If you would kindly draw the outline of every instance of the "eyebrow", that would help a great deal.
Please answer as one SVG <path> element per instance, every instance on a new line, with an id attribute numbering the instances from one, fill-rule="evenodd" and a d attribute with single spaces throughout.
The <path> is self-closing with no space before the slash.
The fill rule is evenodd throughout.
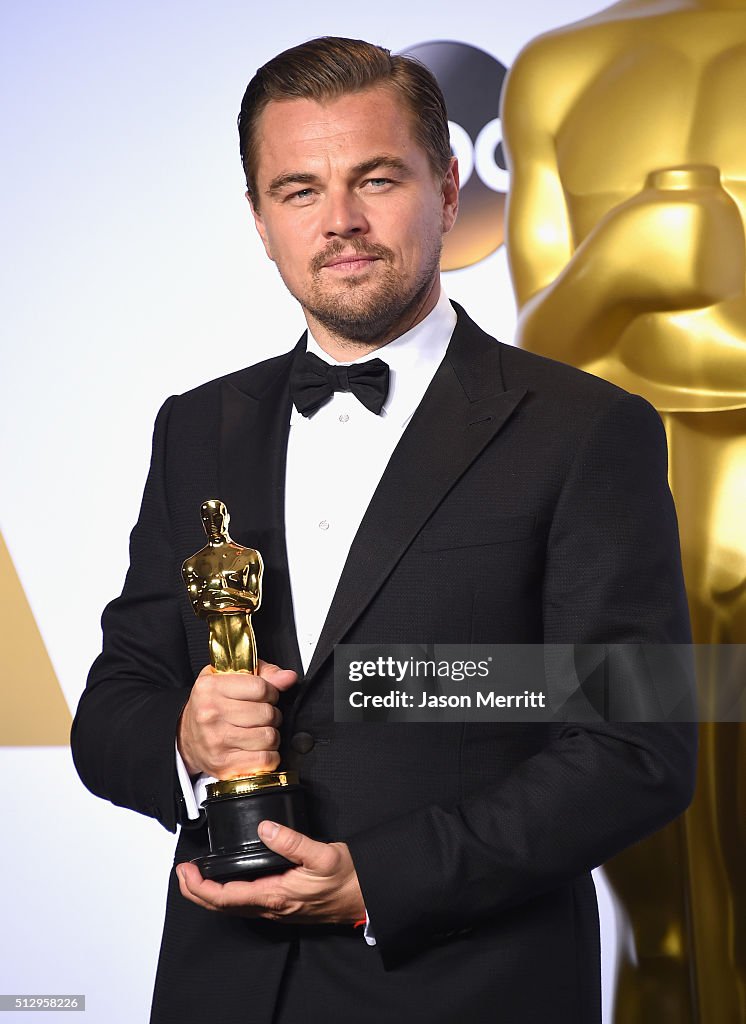
<path id="1" fill-rule="evenodd" d="M 287 172 L 277 176 L 269 183 L 265 194 L 270 195 L 276 193 L 289 185 L 302 184 L 313 184 L 318 181 L 318 177 L 312 173 L 294 172 Z"/>
<path id="2" fill-rule="evenodd" d="M 369 173 L 379 168 L 392 170 L 404 174 L 410 174 L 411 170 L 408 164 L 400 158 L 389 155 L 383 154 L 374 157 L 360 164 L 353 168 L 353 176 L 361 176 Z"/>
<path id="3" fill-rule="evenodd" d="M 380 154 L 354 166 L 350 172 L 350 177 L 360 177 L 378 169 L 386 169 L 407 175 L 411 173 L 411 169 L 405 161 L 397 157 L 385 154 Z M 266 195 L 273 195 L 290 185 L 309 185 L 318 183 L 319 179 L 317 175 L 311 173 L 291 171 L 276 176 L 269 184 L 266 190 Z"/>

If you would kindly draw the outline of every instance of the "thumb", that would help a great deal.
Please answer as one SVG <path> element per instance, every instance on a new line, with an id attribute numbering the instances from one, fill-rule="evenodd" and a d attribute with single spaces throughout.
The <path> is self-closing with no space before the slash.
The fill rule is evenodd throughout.
<path id="1" fill-rule="evenodd" d="M 257 666 L 256 674 L 270 683 L 278 690 L 283 691 L 290 689 L 298 681 L 298 674 L 292 670 L 283 669 L 276 665 L 259 660 Z"/>
<path id="2" fill-rule="evenodd" d="M 316 841 L 305 835 L 290 828 L 265 819 L 258 826 L 258 835 L 268 848 L 307 870 L 320 875 L 331 875 L 336 869 L 340 855 L 334 846 Z"/>

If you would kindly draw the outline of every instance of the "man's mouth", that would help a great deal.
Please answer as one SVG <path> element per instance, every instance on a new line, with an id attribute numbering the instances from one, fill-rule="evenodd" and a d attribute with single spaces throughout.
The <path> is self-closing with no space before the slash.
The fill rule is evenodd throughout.
<path id="1" fill-rule="evenodd" d="M 310 268 L 313 274 L 318 274 L 323 270 L 342 276 L 363 273 L 378 261 L 393 262 L 393 253 L 384 246 L 375 244 L 362 245 L 353 239 L 346 242 L 347 249 L 342 245 L 330 245 L 325 252 L 318 253 L 311 261 Z"/>
<path id="2" fill-rule="evenodd" d="M 338 273 L 354 273 L 364 271 L 374 262 L 378 261 L 379 257 L 371 254 L 359 253 L 350 253 L 336 256 L 325 262 L 323 268 Z"/>

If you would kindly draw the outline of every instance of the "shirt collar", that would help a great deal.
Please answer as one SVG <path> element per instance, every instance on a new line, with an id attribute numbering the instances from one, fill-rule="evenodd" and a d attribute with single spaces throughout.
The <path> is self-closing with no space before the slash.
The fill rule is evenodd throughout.
<path id="1" fill-rule="evenodd" d="M 434 308 L 424 319 L 408 331 L 384 346 L 356 360 L 342 361 L 335 360 L 320 347 L 309 330 L 307 338 L 307 350 L 326 362 L 335 365 L 348 365 L 365 362 L 377 357 L 382 359 L 390 366 L 390 385 L 387 399 L 381 413 L 382 417 L 404 425 L 408 422 L 420 402 L 445 354 L 457 320 L 456 313 L 441 286 L 439 299 Z M 301 415 L 293 407 L 291 423 Z"/>

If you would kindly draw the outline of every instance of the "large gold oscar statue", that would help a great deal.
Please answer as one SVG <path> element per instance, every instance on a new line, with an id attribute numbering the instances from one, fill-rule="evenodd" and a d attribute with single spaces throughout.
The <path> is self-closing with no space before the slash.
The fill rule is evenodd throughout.
<path id="1" fill-rule="evenodd" d="M 518 344 L 576 365 L 646 397 L 658 408 L 666 425 L 670 452 L 670 478 L 679 516 L 684 564 L 695 642 L 722 645 L 746 643 L 746 135 L 743 107 L 746 94 L 746 0 L 624 0 L 581 22 L 536 39 L 517 57 L 504 93 L 503 126 L 512 179 L 508 213 L 508 250 L 519 310 Z M 615 1016 L 619 1024 L 736 1024 L 746 1019 L 746 726 L 706 724 L 701 727 L 699 782 L 694 804 L 683 819 L 619 857 L 606 868 L 628 924 L 623 937 Z M 718 676 L 729 650 L 713 650 L 705 671 Z"/>

